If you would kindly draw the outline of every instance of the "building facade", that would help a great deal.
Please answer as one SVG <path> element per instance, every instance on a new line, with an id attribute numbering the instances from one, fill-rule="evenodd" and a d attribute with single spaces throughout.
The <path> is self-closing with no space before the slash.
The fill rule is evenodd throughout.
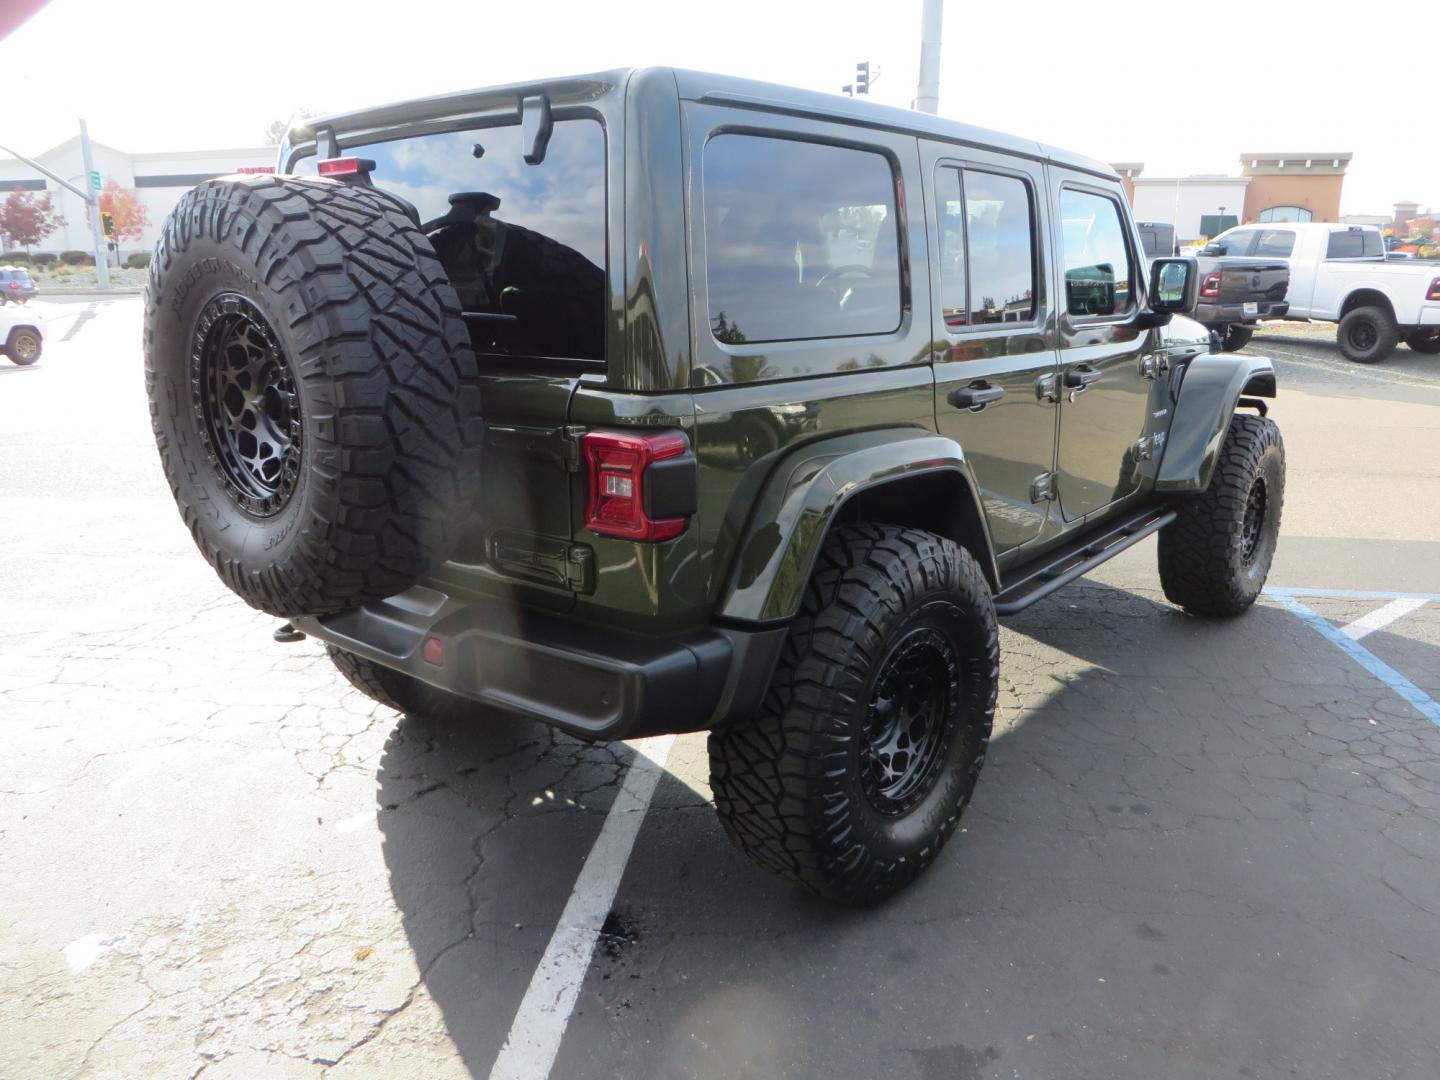
<path id="1" fill-rule="evenodd" d="M 1122 177 L 1137 220 L 1173 223 L 1181 243 L 1208 237 L 1233 224 L 1278 221 L 1338 221 L 1344 174 L 1353 155 L 1339 152 L 1283 154 L 1255 152 L 1240 156 L 1240 176 L 1198 175 L 1183 177 L 1145 177 L 1141 163 L 1120 163 L 1113 166 Z"/>
<path id="2" fill-rule="evenodd" d="M 111 179 L 136 196 L 145 207 L 150 224 L 140 239 L 124 241 L 120 255 L 152 250 L 165 219 L 185 191 L 204 180 L 229 173 L 270 171 L 276 161 L 275 147 L 265 147 L 129 154 L 91 139 L 92 163 L 104 182 Z M 13 190 L 49 192 L 56 209 L 67 222 L 33 251 L 94 250 L 87 205 L 78 197 L 16 158 L 0 159 L 0 199 Z M 83 190 L 87 184 L 79 135 L 35 157 L 36 161 Z"/>

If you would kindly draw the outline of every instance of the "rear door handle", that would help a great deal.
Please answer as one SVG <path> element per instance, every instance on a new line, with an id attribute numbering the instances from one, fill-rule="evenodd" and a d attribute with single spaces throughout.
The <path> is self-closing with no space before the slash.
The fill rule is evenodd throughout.
<path id="1" fill-rule="evenodd" d="M 967 409 L 978 412 L 982 410 L 992 403 L 1000 400 L 1005 394 L 1005 388 L 984 384 L 956 388 L 947 396 L 948 403 L 953 407 Z"/>
<path id="2" fill-rule="evenodd" d="M 1063 376 L 1063 386 L 1068 390 L 1082 391 L 1090 385 L 1098 381 L 1102 376 L 1102 372 L 1088 368 L 1078 367 L 1067 370 Z"/>

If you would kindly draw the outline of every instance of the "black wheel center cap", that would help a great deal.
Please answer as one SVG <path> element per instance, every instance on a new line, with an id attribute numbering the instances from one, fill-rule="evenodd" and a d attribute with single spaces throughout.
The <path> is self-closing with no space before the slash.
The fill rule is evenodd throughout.
<path id="1" fill-rule="evenodd" d="M 209 458 L 237 506 L 254 516 L 269 517 L 282 510 L 298 485 L 302 447 L 302 419 L 294 372 L 270 324 L 253 302 L 236 293 L 221 293 L 208 302 L 198 316 L 192 340 L 191 367 L 192 396 Z"/>
<path id="2" fill-rule="evenodd" d="M 950 640 L 933 628 L 918 628 L 905 635 L 891 650 L 876 676 L 861 735 L 860 758 L 862 788 L 873 809 L 891 816 L 907 813 L 933 789 L 942 772 L 952 733 L 951 714 L 959 694 L 959 663 Z"/>

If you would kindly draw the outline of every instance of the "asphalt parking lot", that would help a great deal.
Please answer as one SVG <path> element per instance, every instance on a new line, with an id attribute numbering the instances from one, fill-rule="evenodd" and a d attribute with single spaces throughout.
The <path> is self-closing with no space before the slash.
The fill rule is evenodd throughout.
<path id="1" fill-rule="evenodd" d="M 1262 331 L 1249 350 L 1276 357 L 1290 481 L 1271 594 L 1238 622 L 1209 622 L 1180 615 L 1158 592 L 1152 540 L 1005 624 L 998 731 L 962 832 L 918 885 L 877 911 L 834 910 L 755 870 L 726 844 L 709 804 L 703 736 L 593 747 L 506 716 L 459 730 L 397 715 L 348 689 L 315 643 L 272 644 L 273 622 L 232 598 L 197 555 L 171 504 L 153 450 L 140 371 L 139 298 L 51 300 L 51 342 L 34 368 L 0 365 L 1 718 L 6 746 L 0 784 L 0 1077 L 545 1077 L 572 1078 L 1002 1078 L 1434 1078 L 1440 1050 L 1440 502 L 1440 361 L 1404 350 L 1374 369 L 1347 364 L 1322 330 Z"/>

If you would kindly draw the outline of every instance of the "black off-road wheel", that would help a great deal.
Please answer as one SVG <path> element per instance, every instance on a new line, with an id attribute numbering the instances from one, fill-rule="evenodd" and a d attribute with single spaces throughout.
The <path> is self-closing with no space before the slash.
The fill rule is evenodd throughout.
<path id="1" fill-rule="evenodd" d="M 929 533 L 889 526 L 844 526 L 828 539 L 807 587 L 801 611 L 792 623 L 770 689 L 756 718 L 710 734 L 711 784 L 719 816 L 727 836 L 756 863 L 837 902 L 872 905 L 908 885 L 931 863 L 954 831 L 982 768 L 992 726 L 998 682 L 998 631 L 990 590 L 974 557 L 953 542 Z"/>
<path id="2" fill-rule="evenodd" d="M 485 708 L 478 703 L 430 685 L 412 676 L 327 644 L 326 651 L 333 664 L 351 685 L 373 700 L 406 715 L 426 718 L 445 724 L 462 722 L 476 718 Z"/>
<path id="3" fill-rule="evenodd" d="M 1354 309 L 1343 317 L 1338 326 L 1337 341 L 1343 355 L 1354 362 L 1368 364 L 1377 363 L 1392 354 L 1399 341 L 1399 329 L 1392 314 L 1383 307 L 1369 306 Z"/>
<path id="4" fill-rule="evenodd" d="M 398 203 L 382 193 L 325 179 L 269 176 L 210 180 L 186 194 L 169 216 L 149 271 L 145 318 L 146 377 L 155 437 L 175 501 L 200 550 L 231 589 L 255 607 L 279 616 L 333 613 L 402 591 L 426 576 L 447 556 L 470 510 L 481 442 L 478 369 L 456 297 L 430 244 Z"/>
<path id="5" fill-rule="evenodd" d="M 1249 344 L 1254 334 L 1254 328 L 1243 324 L 1227 324 L 1222 333 L 1222 351 L 1229 352 L 1239 351 Z"/>
<path id="6" fill-rule="evenodd" d="M 1413 351 L 1427 355 L 1433 355 L 1440 354 L 1440 328 L 1432 329 L 1419 329 L 1407 331 L 1404 337 L 1405 344 Z"/>
<path id="7" fill-rule="evenodd" d="M 27 327 L 16 327 L 10 332 L 5 345 L 5 353 L 17 366 L 29 366 L 38 361 L 42 354 L 42 343 L 39 334 Z"/>
<path id="8" fill-rule="evenodd" d="M 1239 414 L 1233 416 L 1206 492 L 1177 499 L 1178 519 L 1160 531 L 1158 545 L 1160 580 L 1167 599 L 1195 615 L 1234 616 L 1248 610 L 1263 589 L 1276 550 L 1284 498 L 1285 458 L 1279 427 L 1268 418 Z"/>

